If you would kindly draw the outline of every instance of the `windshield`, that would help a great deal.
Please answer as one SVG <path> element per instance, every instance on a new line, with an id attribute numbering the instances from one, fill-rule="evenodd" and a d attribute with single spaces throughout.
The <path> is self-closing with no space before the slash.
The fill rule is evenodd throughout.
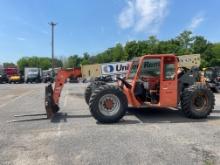
<path id="1" fill-rule="evenodd" d="M 18 74 L 18 72 L 17 68 L 7 68 L 3 71 L 8 75 L 9 75 L 9 76 Z"/>
<path id="2" fill-rule="evenodd" d="M 37 74 L 28 74 L 28 77 L 37 77 L 39 75 Z"/>
<path id="3" fill-rule="evenodd" d="M 132 65 L 131 66 L 130 72 L 128 77 L 129 79 L 133 79 L 137 71 L 139 65 L 139 61 L 133 61 Z"/>
<path id="4" fill-rule="evenodd" d="M 148 59 L 144 59 L 143 64 L 141 70 L 140 76 L 153 77 L 158 77 L 160 74 L 160 59 L 150 59 L 146 58 Z"/>

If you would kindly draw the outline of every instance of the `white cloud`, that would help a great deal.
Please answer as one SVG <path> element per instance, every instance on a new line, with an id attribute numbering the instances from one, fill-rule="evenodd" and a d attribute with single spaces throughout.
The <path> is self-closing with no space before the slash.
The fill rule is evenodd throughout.
<path id="1" fill-rule="evenodd" d="M 119 18 L 119 24 L 122 29 L 125 29 L 131 27 L 134 23 L 134 11 L 135 13 L 134 7 L 134 3 L 132 1 L 128 1 L 127 4 L 127 5 L 122 11 L 120 14 L 118 20 Z"/>
<path id="2" fill-rule="evenodd" d="M 20 37 L 15 38 L 20 41 L 22 41 L 26 40 L 26 38 Z"/>
<path id="3" fill-rule="evenodd" d="M 205 20 L 204 16 L 205 15 L 200 13 L 198 14 L 192 18 L 192 20 L 189 26 L 188 27 L 189 30 L 193 31 L 194 30 Z"/>
<path id="4" fill-rule="evenodd" d="M 157 33 L 162 22 L 167 14 L 168 8 L 168 0 L 131 0 L 127 2 L 127 6 L 122 10 L 118 18 L 118 20 L 119 24 L 122 29 L 132 28 L 135 32 L 141 32 L 145 31 L 149 33 Z"/>

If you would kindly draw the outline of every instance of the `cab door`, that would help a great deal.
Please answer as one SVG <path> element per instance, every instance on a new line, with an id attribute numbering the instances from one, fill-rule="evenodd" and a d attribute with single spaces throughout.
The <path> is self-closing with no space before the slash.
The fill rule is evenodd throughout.
<path id="1" fill-rule="evenodd" d="M 170 56 L 164 56 L 166 57 L 162 57 L 161 64 L 161 68 L 160 87 L 160 106 L 173 107 L 177 107 L 177 96 L 178 98 L 177 91 L 178 91 L 177 88 L 177 61 L 176 57 Z"/>

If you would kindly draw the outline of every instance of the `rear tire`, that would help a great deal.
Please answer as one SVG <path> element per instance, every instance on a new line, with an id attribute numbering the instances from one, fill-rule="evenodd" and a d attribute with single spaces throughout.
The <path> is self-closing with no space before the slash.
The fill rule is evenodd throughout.
<path id="1" fill-rule="evenodd" d="M 89 104 L 90 111 L 92 115 L 95 119 L 101 123 L 113 123 L 117 122 L 125 115 L 128 105 L 127 99 L 125 95 L 121 90 L 120 88 L 113 86 L 108 85 L 104 85 L 97 88 L 92 94 Z"/>
<path id="2" fill-rule="evenodd" d="M 100 86 L 105 85 L 107 84 L 105 83 L 100 81 L 97 81 L 90 83 L 87 87 L 85 91 L 84 96 L 86 103 L 89 105 L 90 98 L 94 90 Z"/>
<path id="3" fill-rule="evenodd" d="M 199 84 L 197 85 L 193 85 L 185 89 L 181 97 L 181 107 L 182 111 L 186 117 L 191 118 L 199 119 L 201 118 L 205 118 L 211 113 L 214 108 L 215 102 L 214 94 L 213 93 L 208 87 L 204 85 Z"/>
<path id="4" fill-rule="evenodd" d="M 216 93 L 220 93 L 220 91 L 219 87 L 216 87 L 215 90 Z"/>

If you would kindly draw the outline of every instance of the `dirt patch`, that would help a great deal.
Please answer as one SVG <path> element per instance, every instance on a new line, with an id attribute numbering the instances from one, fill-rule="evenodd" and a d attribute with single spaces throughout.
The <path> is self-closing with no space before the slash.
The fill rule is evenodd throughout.
<path id="1" fill-rule="evenodd" d="M 217 155 L 213 152 L 209 150 L 203 148 L 199 148 L 195 146 L 193 146 L 192 149 L 196 154 L 199 158 L 200 156 L 202 160 L 202 163 L 203 161 L 205 165 L 217 165 L 219 163 L 217 157 Z"/>

